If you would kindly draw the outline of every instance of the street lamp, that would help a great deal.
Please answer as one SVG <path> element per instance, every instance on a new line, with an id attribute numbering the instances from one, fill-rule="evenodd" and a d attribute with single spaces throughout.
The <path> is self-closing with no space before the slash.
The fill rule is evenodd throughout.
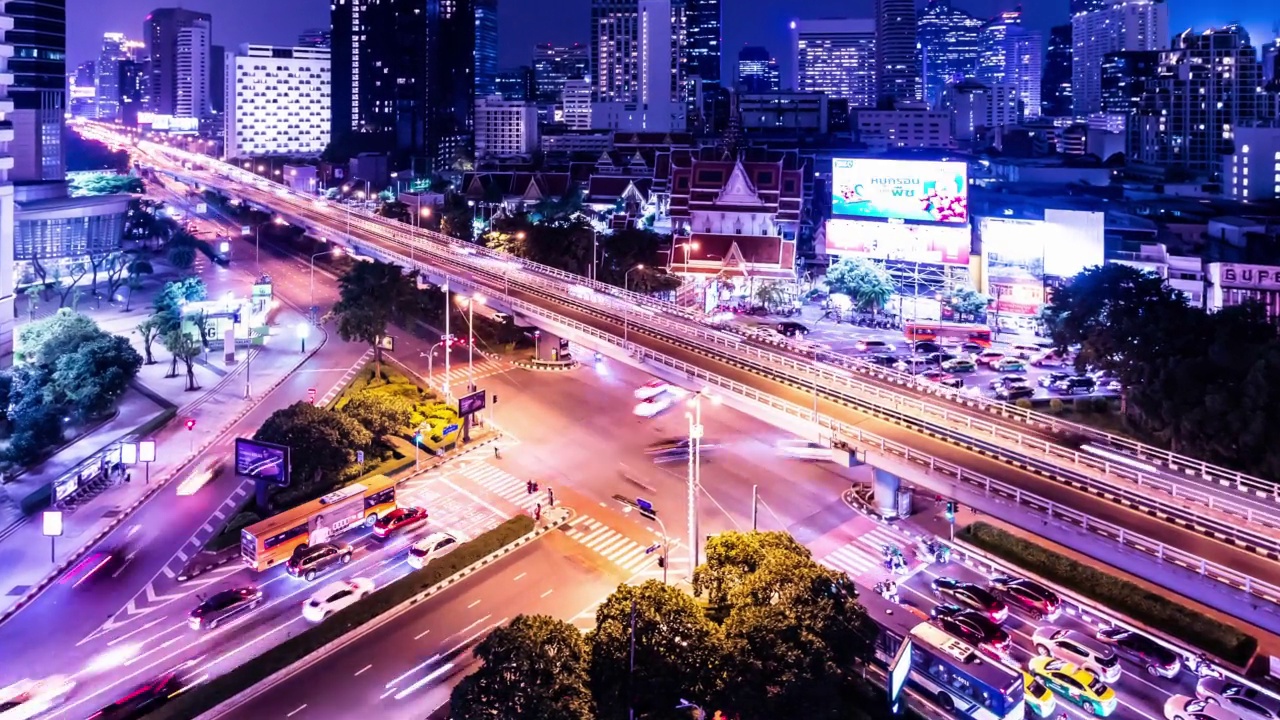
<path id="1" fill-rule="evenodd" d="M 475 392 L 474 373 L 474 365 L 473 367 L 475 338 L 473 328 L 473 317 L 474 305 L 477 303 L 484 305 L 487 300 L 482 296 L 478 294 L 469 297 L 460 296 L 457 300 L 459 304 L 465 304 L 468 311 L 468 333 L 469 337 L 468 346 L 468 366 L 469 392 Z"/>
<path id="2" fill-rule="evenodd" d="M 657 522 L 663 538 L 662 554 L 659 559 L 663 570 L 663 585 L 668 584 L 669 549 L 670 542 L 665 525 L 650 501 L 643 498 L 638 498 L 633 502 L 627 500 L 616 494 L 614 497 L 622 503 L 626 512 L 633 508 L 639 510 L 642 516 Z"/>
<path id="3" fill-rule="evenodd" d="M 420 207 L 414 216 L 415 226 L 415 231 L 421 230 L 420 218 L 429 218 L 432 210 L 428 207 Z M 416 266 L 415 249 L 417 238 L 417 233 L 416 231 L 414 236 L 410 242 L 411 264 Z"/>
<path id="4" fill-rule="evenodd" d="M 642 271 L 646 268 L 644 264 L 639 264 L 625 272 L 624 279 L 624 290 L 629 290 L 629 277 L 632 272 L 638 271 Z"/>
<path id="5" fill-rule="evenodd" d="M 685 261 L 686 271 L 689 264 L 691 252 L 699 249 L 700 245 L 697 241 L 687 241 L 682 243 L 677 244 L 676 248 L 683 247 L 685 250 Z"/>
<path id="6" fill-rule="evenodd" d="M 301 345 L 300 353 L 306 354 L 306 342 L 309 332 L 309 324 L 300 322 L 297 326 L 297 333 L 300 339 Z"/>
<path id="7" fill-rule="evenodd" d="M 445 331 L 442 341 L 452 341 L 452 336 L 450 330 L 450 316 L 452 313 L 452 309 L 450 305 L 450 292 L 448 283 L 446 282 L 441 286 L 444 293 L 445 325 Z M 450 386 L 451 348 L 451 344 L 445 345 L 445 376 L 443 386 L 444 395 L 447 402 L 452 397 Z"/>
<path id="8" fill-rule="evenodd" d="M 687 476 L 688 492 L 688 524 L 690 560 L 687 579 L 692 583 L 699 556 L 697 503 L 700 486 L 701 452 L 701 439 L 705 433 L 701 420 L 703 397 L 709 398 L 714 403 L 720 403 L 719 398 L 710 394 L 704 389 L 693 394 L 687 403 L 692 411 L 684 413 L 689 423 L 689 443 L 690 447 Z"/>
<path id="9" fill-rule="evenodd" d="M 343 249 L 341 246 L 335 246 L 330 249 L 313 254 L 310 259 L 310 307 L 315 308 L 314 295 L 314 283 L 315 261 L 318 257 L 330 254 L 341 256 Z"/>

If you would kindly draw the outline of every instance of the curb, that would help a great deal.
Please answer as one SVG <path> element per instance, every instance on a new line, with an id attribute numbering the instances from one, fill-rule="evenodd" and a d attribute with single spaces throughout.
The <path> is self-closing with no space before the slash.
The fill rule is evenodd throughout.
<path id="1" fill-rule="evenodd" d="M 526 370 L 541 372 L 564 372 L 574 370 L 581 366 L 580 362 L 576 360 L 564 361 L 555 361 L 533 360 L 528 361 L 518 360 L 512 360 L 511 363 L 514 367 Z"/>
<path id="2" fill-rule="evenodd" d="M 302 355 L 298 363 L 267 389 L 261 392 L 257 401 L 252 402 L 210 436 L 209 440 L 185 455 L 169 474 L 160 478 L 138 499 L 112 519 L 101 531 L 85 542 L 65 560 L 34 585 L 16 602 L 0 614 L 0 625 L 6 621 L 37 598 L 55 580 L 103 539 L 130 518 L 141 506 L 152 498 L 196 458 L 210 447 L 290 377 L 328 342 L 328 333 L 321 327 L 322 338 L 309 353 Z"/>
<path id="3" fill-rule="evenodd" d="M 199 715 L 197 720 L 214 720 L 232 712 L 296 674 L 408 611 L 418 604 L 454 585 L 503 557 L 567 523 L 576 514 L 570 508 L 561 507 L 547 513 L 548 522 L 539 525 L 531 532 L 443 580 L 334 641 L 316 650 L 292 664 L 261 680 L 253 686 L 242 691 L 232 698 Z M 558 520 L 550 521 L 551 512 L 555 512 L 560 516 Z"/>

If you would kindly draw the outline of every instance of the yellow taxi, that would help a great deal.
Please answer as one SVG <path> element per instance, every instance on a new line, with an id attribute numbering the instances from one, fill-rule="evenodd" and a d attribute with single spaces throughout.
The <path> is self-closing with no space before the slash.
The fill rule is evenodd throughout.
<path id="1" fill-rule="evenodd" d="M 1056 708 L 1056 701 L 1053 694 L 1044 683 L 1024 671 L 1022 674 L 1024 679 L 1025 701 L 1028 707 L 1032 709 L 1036 715 L 1042 718 L 1048 718 Z"/>
<path id="2" fill-rule="evenodd" d="M 1036 657 L 1029 660 L 1028 667 L 1032 676 L 1040 681 L 1051 690 L 1095 716 L 1106 717 L 1114 711 L 1117 705 L 1117 698 L 1114 690 L 1100 681 L 1092 674 L 1064 660 L 1045 657 Z"/>

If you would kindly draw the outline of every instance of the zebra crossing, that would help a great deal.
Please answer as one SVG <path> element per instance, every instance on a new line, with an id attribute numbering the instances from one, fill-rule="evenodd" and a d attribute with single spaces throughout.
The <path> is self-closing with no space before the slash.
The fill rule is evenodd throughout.
<path id="1" fill-rule="evenodd" d="M 657 559 L 662 551 L 660 546 L 650 552 L 650 548 L 660 545 L 660 541 L 646 542 L 638 541 L 612 528 L 607 524 L 586 514 L 574 518 L 566 527 L 567 536 L 604 557 L 608 561 L 631 573 L 637 573 L 651 566 L 656 568 Z"/>
<path id="2" fill-rule="evenodd" d="M 541 503 L 544 510 L 549 509 L 547 489 L 544 485 L 536 492 L 531 494 L 527 492 L 526 479 L 519 478 L 489 463 L 477 462 L 469 465 L 454 474 L 475 483 L 490 493 L 512 504 L 524 511 L 532 512 L 537 504 Z"/>
<path id="3" fill-rule="evenodd" d="M 894 545 L 906 551 L 911 547 L 911 540 L 890 528 L 876 525 L 869 530 L 825 556 L 819 562 L 833 569 L 845 572 L 850 578 L 868 585 L 888 578 L 891 574 L 884 566 L 883 548 L 887 545 Z"/>
<path id="4" fill-rule="evenodd" d="M 467 361 L 453 362 L 447 375 L 442 361 L 435 361 L 429 369 L 429 383 L 441 388 L 447 380 L 451 387 L 458 388 L 463 388 L 470 379 L 478 380 L 505 372 L 510 369 L 509 365 L 499 360 L 477 354 L 474 361 L 473 370 L 469 368 Z"/>

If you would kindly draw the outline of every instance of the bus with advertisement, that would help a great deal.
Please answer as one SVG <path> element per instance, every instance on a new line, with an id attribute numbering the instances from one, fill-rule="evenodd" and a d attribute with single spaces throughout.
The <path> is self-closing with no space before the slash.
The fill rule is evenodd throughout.
<path id="1" fill-rule="evenodd" d="M 372 525 L 378 518 L 396 508 L 396 481 L 384 475 L 374 475 L 242 529 L 241 534 L 241 557 L 246 566 L 256 571 L 262 571 L 289 559 L 296 548 L 329 541 L 352 528 Z"/>
<path id="2" fill-rule="evenodd" d="M 907 683 L 909 689 L 955 717 L 977 720 L 1024 720 L 1026 711 L 1024 674 L 1019 670 L 983 656 L 978 650 L 929 623 L 927 614 L 916 608 L 891 602 L 878 594 L 864 593 L 858 599 L 879 629 L 875 644 L 875 660 L 882 668 L 889 669 L 902 646 L 909 637 L 911 644 L 911 667 Z"/>
<path id="3" fill-rule="evenodd" d="M 915 321 L 904 324 L 904 336 L 912 343 L 921 341 L 942 342 L 948 341 L 964 343 L 969 342 L 988 348 L 992 345 L 992 331 L 989 326 L 981 324 L 925 321 Z"/>

